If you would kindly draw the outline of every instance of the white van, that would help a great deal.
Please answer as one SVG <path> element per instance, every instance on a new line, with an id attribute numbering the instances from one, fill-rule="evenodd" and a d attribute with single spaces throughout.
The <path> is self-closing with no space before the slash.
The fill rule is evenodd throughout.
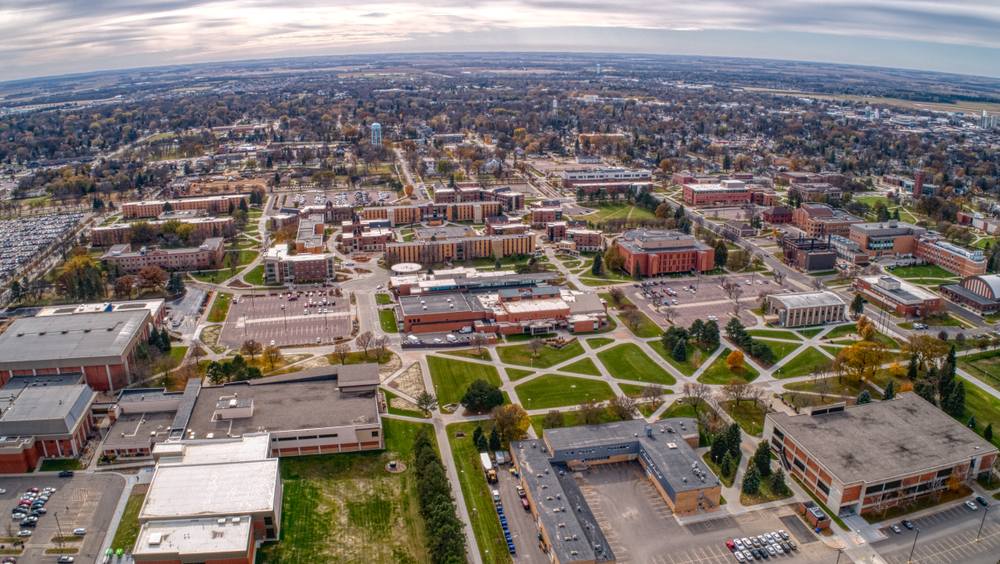
<path id="1" fill-rule="evenodd" d="M 447 338 L 448 342 L 454 343 L 458 342 L 458 340 L 454 335 L 450 334 L 446 335 L 446 340 Z"/>

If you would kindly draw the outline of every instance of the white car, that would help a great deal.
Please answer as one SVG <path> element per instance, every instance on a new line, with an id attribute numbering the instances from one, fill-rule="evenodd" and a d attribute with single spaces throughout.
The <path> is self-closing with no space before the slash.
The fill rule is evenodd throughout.
<path id="1" fill-rule="evenodd" d="M 87 533 L 85 528 L 77 528 L 72 531 L 73 535 L 78 536 L 83 536 Z"/>
<path id="2" fill-rule="evenodd" d="M 734 555 L 737 561 L 741 563 L 746 561 L 745 557 L 741 551 L 735 551 Z"/>
<path id="3" fill-rule="evenodd" d="M 0 488 L 0 495 L 6 494 L 6 489 Z"/>
<path id="4" fill-rule="evenodd" d="M 270 346 L 275 346 L 275 340 L 271 340 L 270 342 Z"/>
<path id="5" fill-rule="evenodd" d="M 498 490 L 492 490 L 492 496 L 494 501 L 499 501 L 500 499 L 500 495 Z"/>
<path id="6" fill-rule="evenodd" d="M 786 531 L 782 530 L 779 530 L 778 533 L 782 539 L 787 541 L 790 538 Z"/>
<path id="7" fill-rule="evenodd" d="M 734 539 L 733 542 L 737 549 L 740 551 L 744 550 L 744 546 L 741 540 L 739 539 Z"/>
<path id="8" fill-rule="evenodd" d="M 972 502 L 972 501 L 968 501 L 965 503 L 971 510 L 976 511 L 978 508 L 975 503 Z"/>
<path id="9" fill-rule="evenodd" d="M 745 280 L 745 284 L 749 286 L 752 285 L 750 281 L 751 280 Z"/>

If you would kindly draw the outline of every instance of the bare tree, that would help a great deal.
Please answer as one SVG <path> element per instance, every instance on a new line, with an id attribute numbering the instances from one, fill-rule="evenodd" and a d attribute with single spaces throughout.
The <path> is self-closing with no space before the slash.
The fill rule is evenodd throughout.
<path id="1" fill-rule="evenodd" d="M 766 410 L 767 406 L 768 394 L 767 390 L 761 387 L 751 386 L 748 391 L 747 396 L 748 398 L 758 404 L 762 409 Z"/>
<path id="2" fill-rule="evenodd" d="M 722 387 L 722 392 L 725 397 L 737 405 L 739 405 L 741 401 L 747 399 L 750 387 L 749 383 L 741 378 L 735 377 Z"/>
<path id="3" fill-rule="evenodd" d="M 724 274 L 717 274 L 714 279 L 719 286 L 725 288 L 726 278 Z"/>
<path id="4" fill-rule="evenodd" d="M 782 286 L 786 275 L 778 268 L 773 269 L 773 279 L 775 283 Z"/>
<path id="5" fill-rule="evenodd" d="M 538 337 L 534 337 L 525 344 L 525 348 L 531 353 L 533 357 L 537 355 L 539 351 L 541 351 L 544 346 L 542 339 Z"/>
<path id="6" fill-rule="evenodd" d="M 739 318 L 739 314 L 742 308 L 742 307 L 737 300 L 733 305 L 733 316 L 737 318 Z"/>
<path id="7" fill-rule="evenodd" d="M 615 306 L 618 306 L 622 301 L 625 296 L 624 291 L 618 286 L 610 287 L 609 294 L 614 302 Z"/>
<path id="8" fill-rule="evenodd" d="M 873 513 L 883 512 L 883 519 L 888 509 L 896 504 L 897 497 L 893 495 L 890 496 L 888 492 L 882 492 L 870 497 L 872 499 L 871 505 Z"/>
<path id="9" fill-rule="evenodd" d="M 579 423 L 584 424 L 595 424 L 600 422 L 605 411 L 603 403 L 591 399 L 580 403 L 578 411 Z"/>
<path id="10" fill-rule="evenodd" d="M 813 277 L 811 280 L 811 285 L 815 291 L 819 291 L 825 289 L 824 283 L 822 279 L 818 277 Z"/>
<path id="11" fill-rule="evenodd" d="M 622 310 L 621 317 L 626 324 L 632 329 L 636 329 L 643 319 L 643 314 L 638 309 L 633 306 Z"/>
<path id="12" fill-rule="evenodd" d="M 660 310 L 660 312 L 664 317 L 667 322 L 673 324 L 674 319 L 676 318 L 679 313 L 677 309 L 672 307 L 665 301 L 663 305 L 663 309 Z"/>
<path id="13" fill-rule="evenodd" d="M 828 379 L 823 378 L 815 380 L 814 384 L 813 389 L 820 397 L 821 402 L 825 402 L 826 397 L 829 395 L 832 390 L 832 387 Z"/>
<path id="14" fill-rule="evenodd" d="M 240 352 L 244 355 L 249 356 L 251 360 L 255 360 L 256 356 L 260 355 L 263 350 L 262 344 L 253 340 L 248 340 L 243 343 L 241 347 Z"/>
<path id="15" fill-rule="evenodd" d="M 479 354 L 483 354 L 483 349 L 489 344 L 489 339 L 486 334 L 481 332 L 471 334 L 469 338 L 469 345 L 478 349 Z"/>
<path id="16" fill-rule="evenodd" d="M 367 331 L 360 334 L 356 339 L 356 345 L 365 352 L 365 356 L 367 357 L 368 350 L 374 345 L 375 336 L 372 331 Z"/>
<path id="17" fill-rule="evenodd" d="M 710 398 L 712 393 L 709 385 L 699 382 L 685 382 L 682 389 L 683 394 L 689 404 L 697 411 L 702 402 L 707 402 Z"/>
<path id="18" fill-rule="evenodd" d="M 373 351 L 374 349 L 376 355 L 376 359 L 380 361 L 387 352 L 387 347 L 389 343 L 389 337 L 385 335 L 379 335 L 374 338 L 372 345 Z"/>
<path id="19" fill-rule="evenodd" d="M 350 352 L 350 346 L 346 343 L 339 343 L 334 348 L 334 354 L 340 361 L 342 365 L 346 362 L 346 358 Z"/>
<path id="20" fill-rule="evenodd" d="M 623 420 L 631 420 L 637 412 L 638 399 L 622 395 L 621 396 L 617 396 L 608 402 L 608 406 L 613 414 Z"/>

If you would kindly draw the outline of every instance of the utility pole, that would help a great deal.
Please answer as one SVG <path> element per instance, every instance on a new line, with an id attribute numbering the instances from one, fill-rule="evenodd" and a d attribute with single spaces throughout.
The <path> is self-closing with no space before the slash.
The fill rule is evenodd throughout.
<path id="1" fill-rule="evenodd" d="M 912 561 L 912 556 L 915 549 L 915 546 L 918 538 L 921 531 L 919 528 L 916 528 L 916 534 L 914 540 L 913 546 L 911 548 L 911 552 L 908 558 L 907 563 L 908 564 Z"/>
<path id="2" fill-rule="evenodd" d="M 64 539 L 63 535 L 61 531 L 61 527 L 58 518 L 58 512 L 55 512 L 54 515 L 57 525 L 57 529 L 59 538 L 59 545 L 61 549 L 65 547 L 64 543 Z"/>
<path id="3" fill-rule="evenodd" d="M 978 532 L 977 533 L 976 542 L 979 542 L 982 529 L 984 525 L 986 516 L 988 512 L 989 508 L 987 505 L 984 509 L 983 518 L 982 517 L 981 525 Z"/>

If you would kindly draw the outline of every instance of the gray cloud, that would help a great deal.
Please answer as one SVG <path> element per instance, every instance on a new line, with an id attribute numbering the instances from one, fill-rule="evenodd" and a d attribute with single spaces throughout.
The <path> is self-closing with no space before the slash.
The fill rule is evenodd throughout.
<path id="1" fill-rule="evenodd" d="M 1000 40 L 995 32 L 1000 20 L 995 0 L 952 1 L 948 0 L 700 0 L 663 0 L 639 6 L 623 0 L 432 0 L 423 3 L 395 0 L 360 5 L 344 0 L 153 0 L 0 0 L 0 67 L 7 72 L 0 79 L 129 66 L 145 66 L 241 58 L 349 53 L 439 50 L 544 50 L 685 53 L 694 46 L 705 54 L 793 58 L 950 70 L 972 67 L 977 74 L 1000 75 L 996 54 Z M 965 59 L 949 61 L 935 54 L 963 52 Z"/>

